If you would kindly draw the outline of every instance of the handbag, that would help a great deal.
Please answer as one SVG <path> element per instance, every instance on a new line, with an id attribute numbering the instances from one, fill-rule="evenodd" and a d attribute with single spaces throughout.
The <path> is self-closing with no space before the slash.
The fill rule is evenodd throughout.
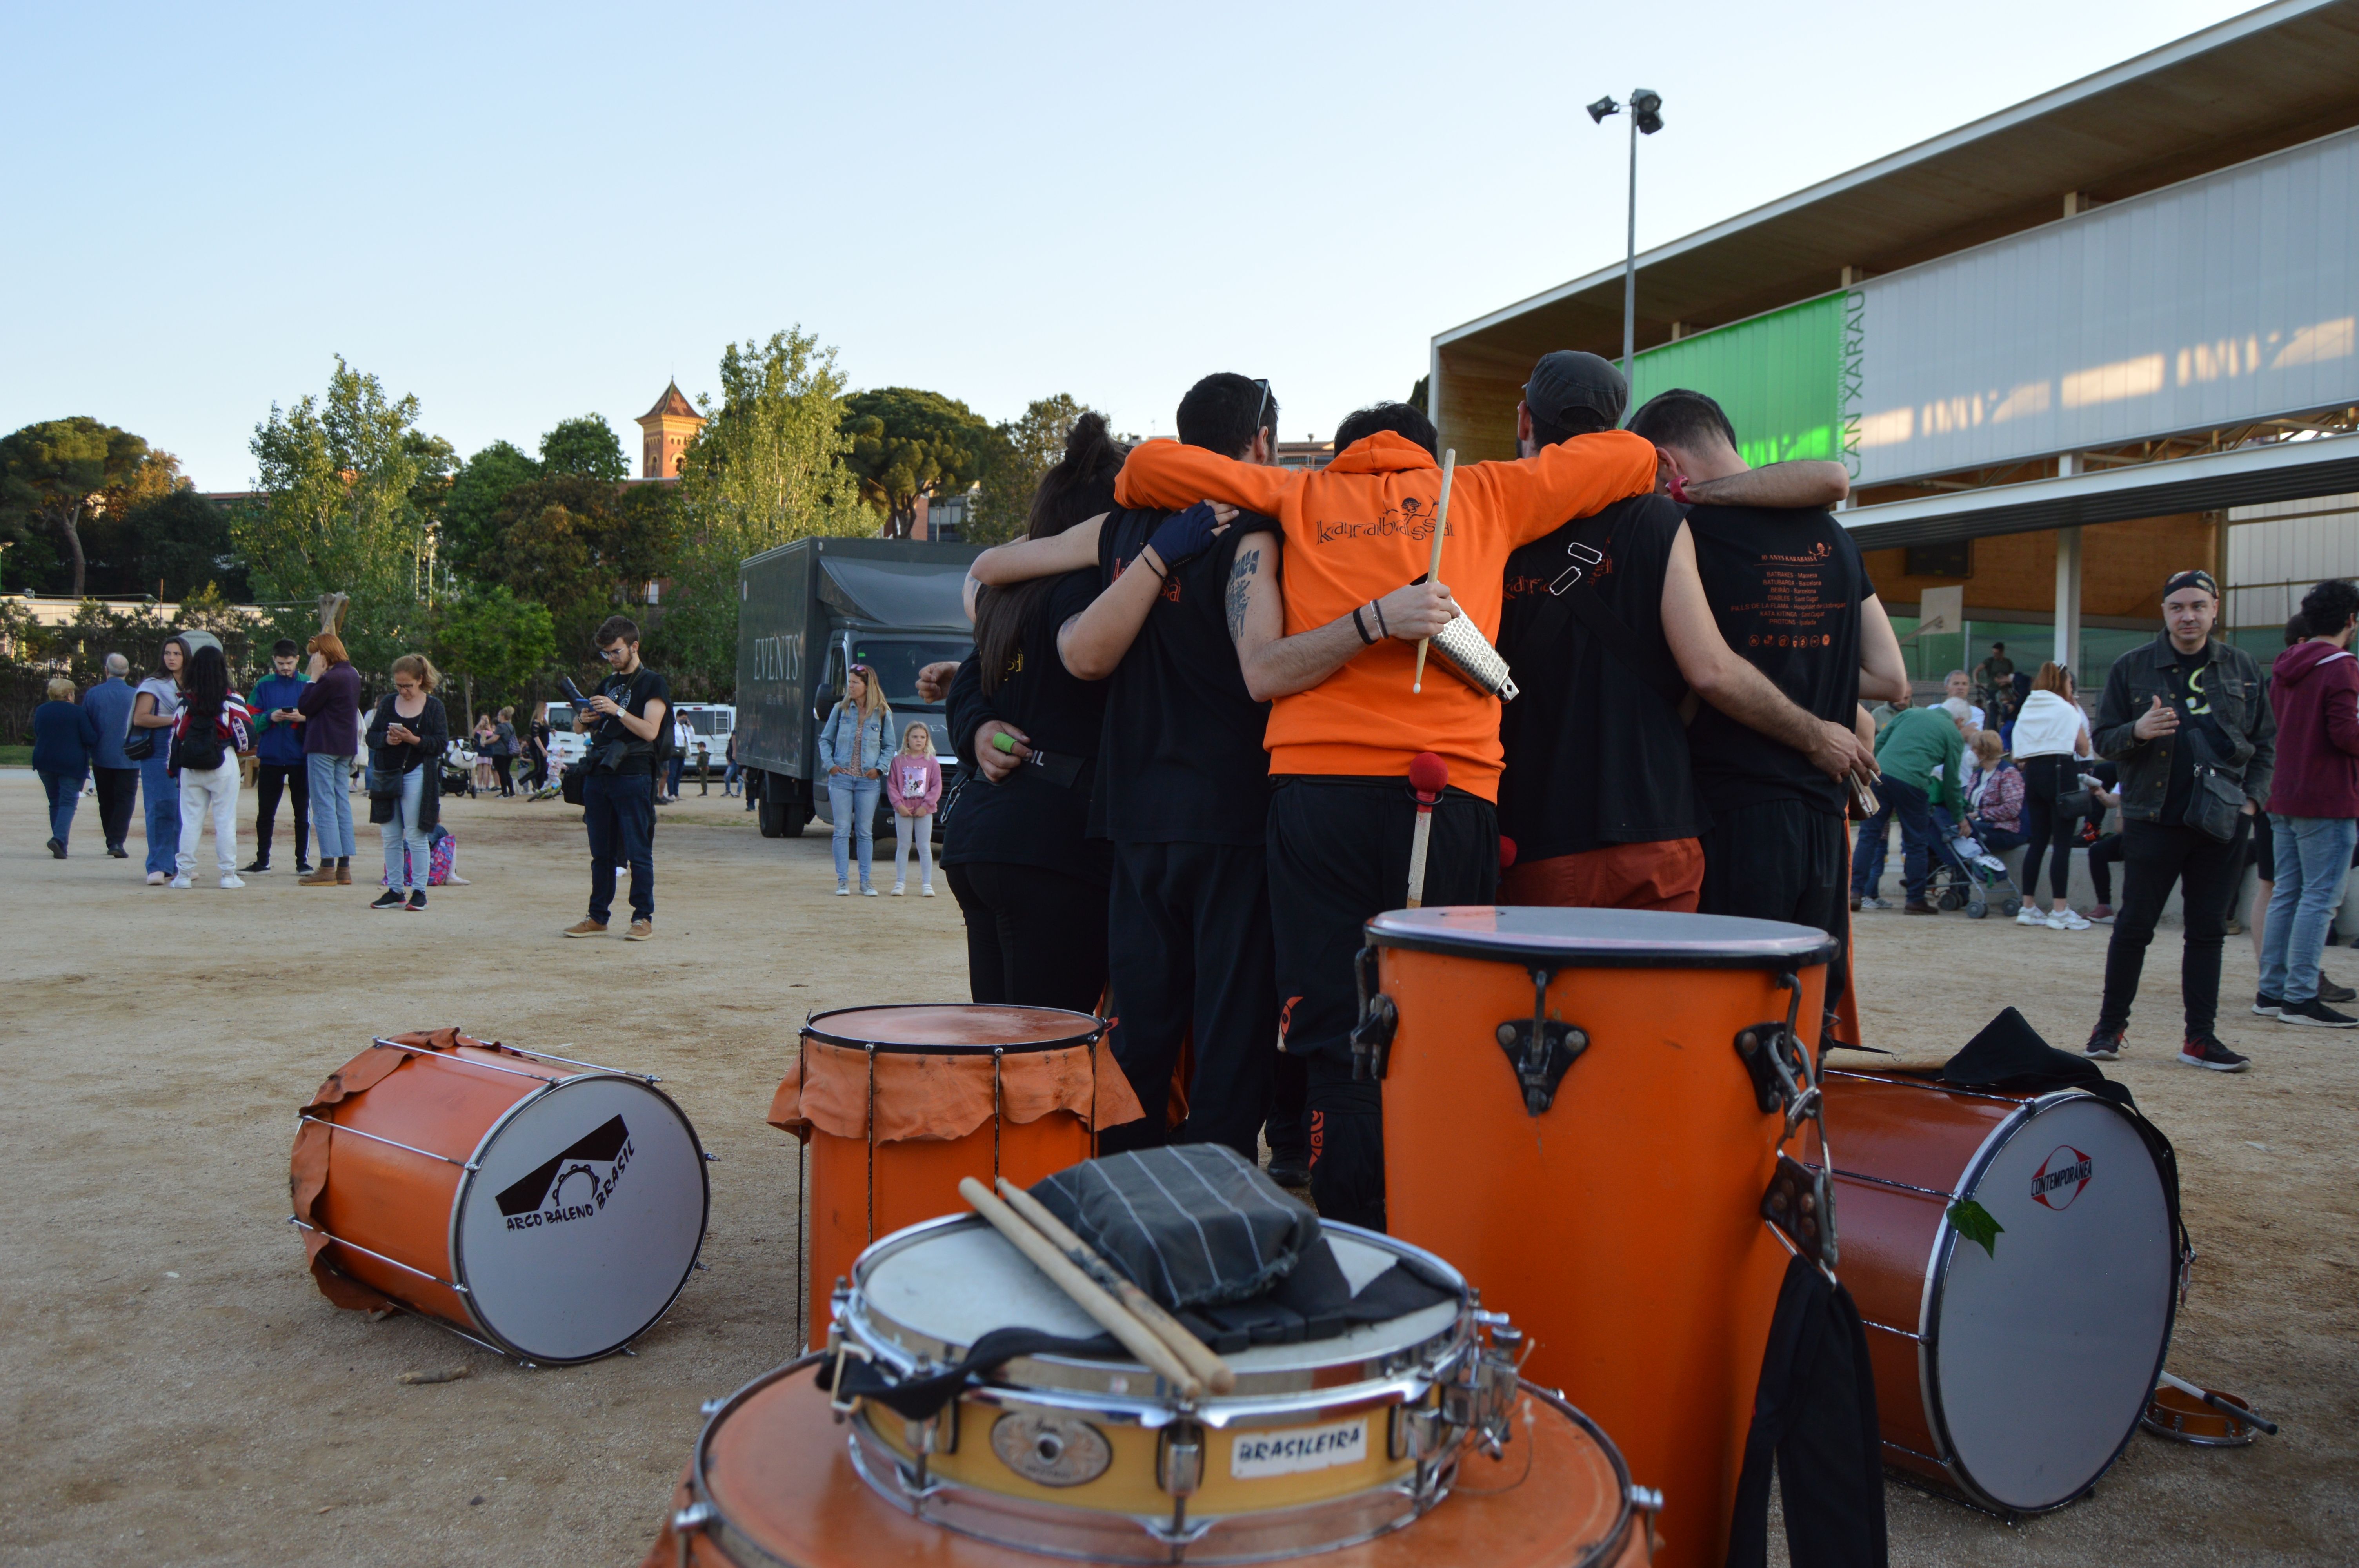
<path id="1" fill-rule="evenodd" d="M 132 762 L 140 762 L 154 757 L 156 730 L 152 728 L 140 728 L 125 741 L 122 749 L 124 756 Z"/>
<path id="2" fill-rule="evenodd" d="M 2241 781 L 2241 769 L 2233 774 L 2219 763 L 2215 750 L 2200 729 L 2190 731 L 2188 738 L 2194 750 L 2193 779 L 2184 818 L 2185 824 L 2224 844 L 2234 840 L 2246 797 Z"/>

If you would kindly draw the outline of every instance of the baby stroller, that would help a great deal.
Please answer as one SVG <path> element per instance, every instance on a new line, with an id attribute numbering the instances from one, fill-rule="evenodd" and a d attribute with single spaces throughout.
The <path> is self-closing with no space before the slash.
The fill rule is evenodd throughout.
<path id="1" fill-rule="evenodd" d="M 1977 838 L 1960 839 L 1945 833 L 1938 836 L 1925 896 L 1938 910 L 1950 911 L 1963 910 L 1970 919 L 1986 918 L 1991 902 L 1998 903 L 2004 914 L 2011 917 L 2020 912 L 2023 900 L 2000 857 L 1988 852 Z"/>
<path id="2" fill-rule="evenodd" d="M 474 753 L 454 741 L 447 746 L 440 762 L 439 787 L 444 796 L 473 795 L 476 793 L 473 780 Z"/>

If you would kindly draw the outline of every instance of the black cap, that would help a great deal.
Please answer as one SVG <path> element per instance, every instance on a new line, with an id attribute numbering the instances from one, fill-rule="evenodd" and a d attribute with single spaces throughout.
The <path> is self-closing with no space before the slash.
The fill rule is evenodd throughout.
<path id="1" fill-rule="evenodd" d="M 1524 402 L 1536 421 L 1563 429 L 1582 422 L 1573 416 L 1583 410 L 1596 416 L 1604 429 L 1619 427 L 1627 406 L 1628 387 L 1624 376 L 1611 362 L 1593 353 L 1576 351 L 1556 351 L 1543 356 L 1535 366 L 1524 391 Z"/>
<path id="2" fill-rule="evenodd" d="M 2187 588 L 2198 588 L 2215 599 L 2221 597 L 2217 582 L 2208 571 L 2198 568 L 2180 571 L 2173 575 L 2166 584 L 2163 594 L 2166 599 L 2174 593 Z"/>

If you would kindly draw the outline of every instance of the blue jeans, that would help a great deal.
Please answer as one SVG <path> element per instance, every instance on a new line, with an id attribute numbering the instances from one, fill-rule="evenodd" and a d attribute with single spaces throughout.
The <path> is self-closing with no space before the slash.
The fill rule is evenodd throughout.
<path id="1" fill-rule="evenodd" d="M 592 860 L 589 918 L 603 925 L 608 922 L 615 888 L 617 863 L 627 863 L 629 870 L 629 901 L 634 920 L 651 920 L 654 911 L 652 845 L 654 778 L 651 773 L 592 773 L 586 774 L 583 790 L 584 816 Z"/>
<path id="2" fill-rule="evenodd" d="M 313 753 L 306 755 L 312 828 L 321 864 L 326 865 L 332 858 L 349 859 L 355 851 L 350 786 L 351 757 Z"/>
<path id="3" fill-rule="evenodd" d="M 833 827 L 833 853 L 836 875 L 840 886 L 848 884 L 848 837 L 856 829 L 861 889 L 870 889 L 874 849 L 874 818 L 882 784 L 881 779 L 864 779 L 855 775 L 830 774 L 827 779 Z"/>
<path id="4" fill-rule="evenodd" d="M 158 753 L 139 762 L 147 841 L 146 871 L 171 876 L 177 874 L 177 860 L 179 844 L 180 795 L 178 780 L 169 775 L 165 751 L 167 731 L 158 730 Z"/>
<path id="5" fill-rule="evenodd" d="M 397 892 L 427 887 L 429 877 L 430 848 L 426 830 L 419 824 L 425 789 L 430 786 L 428 768 L 421 766 L 400 774 L 400 791 L 394 816 L 379 826 L 387 888 Z"/>
<path id="6" fill-rule="evenodd" d="M 1908 902 L 1923 901 L 1937 836 L 1941 830 L 1923 792 L 1887 774 L 1877 784 L 1882 809 L 1862 825 L 1854 856 L 1852 896 L 1867 897 L 1878 885 L 1885 860 L 1886 824 L 1896 815 L 1901 823 L 1904 852 L 1904 889 Z"/>
<path id="7" fill-rule="evenodd" d="M 2359 819 L 2292 816 L 2271 813 L 2276 877 L 2267 919 L 2259 980 L 2260 993 L 2291 1002 L 2315 1000 L 2320 987 L 2320 958 L 2328 929 L 2343 897 L 2355 842 L 2359 842 Z"/>
<path id="8" fill-rule="evenodd" d="M 49 803 L 50 836 L 62 846 L 69 841 L 71 827 L 86 775 L 41 771 L 39 775 Z"/>

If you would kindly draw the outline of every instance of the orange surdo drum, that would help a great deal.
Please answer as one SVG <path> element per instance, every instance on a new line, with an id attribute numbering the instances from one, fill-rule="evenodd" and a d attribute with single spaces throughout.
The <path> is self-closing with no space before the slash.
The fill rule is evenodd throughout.
<path id="1" fill-rule="evenodd" d="M 1467 906 L 1393 912 L 1368 922 L 1355 1054 L 1382 1080 L 1387 1218 L 1393 1235 L 1447 1253 L 1493 1308 L 1508 1313 L 1534 1341 L 1528 1375 L 1557 1388 L 1614 1435 L 1636 1480 L 1662 1493 L 1663 1563 L 1715 1564 L 1724 1559 L 1743 1454 L 1772 1317 L 1793 1247 L 1763 1217 L 1782 1214 L 1804 1248 L 1818 1248 L 1816 1201 L 1780 1146 L 1810 1106 L 1807 1064 L 1769 1043 L 1816 1036 L 1832 942 L 1822 931 L 1788 924 L 1660 912 Z"/>
<path id="2" fill-rule="evenodd" d="M 969 1175 L 988 1184 L 1002 1176 L 1025 1186 L 1093 1155 L 1096 1130 L 1138 1119 L 1143 1113 L 1123 1071 L 1102 1048 L 1105 1022 L 1091 1015 L 1055 1009 L 974 1004 L 918 1004 L 837 1010 L 812 1016 L 802 1029 L 799 1061 L 777 1089 L 767 1120 L 804 1141 L 808 1314 L 802 1320 L 806 1337 L 827 1323 L 830 1294 L 864 1248 L 882 1236 L 962 1206 L 957 1183 Z"/>
<path id="3" fill-rule="evenodd" d="M 709 1206 L 704 1155 L 692 1127 L 654 1078 L 477 1040 L 446 1029 L 378 1040 L 328 1079 L 299 1114 L 290 1176 L 294 1215 L 321 1292 L 339 1305 L 363 1309 L 399 1308 L 428 1317 L 488 1347 L 531 1362 L 564 1365 L 620 1351 L 664 1314 L 697 1263 Z"/>
<path id="4" fill-rule="evenodd" d="M 2147 1411 L 2172 1332 L 2180 1256 L 2175 1186 L 2132 1113 L 2082 1089 L 2017 1096 L 1916 1079 L 1828 1072 L 1823 1113 L 1838 1192 L 1842 1275 L 1865 1323 L 1886 1460 L 2002 1513 L 2033 1514 L 2081 1497 L 2118 1456 Z M 1982 1215 L 1996 1225 L 1986 1248 L 1976 1238 Z"/>

